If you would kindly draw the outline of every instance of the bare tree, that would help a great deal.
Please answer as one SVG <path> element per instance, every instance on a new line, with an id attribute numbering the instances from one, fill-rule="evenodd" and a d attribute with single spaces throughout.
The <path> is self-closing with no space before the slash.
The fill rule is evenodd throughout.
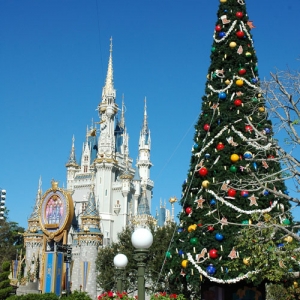
<path id="1" fill-rule="evenodd" d="M 277 71 L 274 73 L 270 73 L 272 79 L 263 81 L 262 87 L 266 101 L 269 107 L 269 114 L 273 122 L 273 129 L 276 135 L 282 138 L 276 146 L 277 153 L 284 167 L 284 177 L 288 179 L 293 179 L 294 181 L 295 192 L 299 192 L 300 178 L 300 157 L 299 153 L 300 141 L 300 105 L 300 71 L 288 69 L 284 71 Z M 290 200 L 300 204 L 299 199 L 291 197 Z"/>

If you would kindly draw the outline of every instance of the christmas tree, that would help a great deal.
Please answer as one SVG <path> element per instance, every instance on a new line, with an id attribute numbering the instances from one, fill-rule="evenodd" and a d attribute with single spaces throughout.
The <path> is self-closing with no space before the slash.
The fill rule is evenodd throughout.
<path id="1" fill-rule="evenodd" d="M 255 263 L 255 248 L 247 245 L 255 244 L 256 240 L 247 240 L 244 244 L 240 242 L 247 236 L 247 229 L 258 228 L 267 222 L 289 226 L 292 222 L 289 201 L 284 197 L 286 187 L 281 177 L 281 166 L 276 155 L 276 142 L 273 138 L 272 125 L 268 117 L 263 95 L 259 86 L 258 65 L 251 32 L 254 27 L 247 14 L 245 0 L 220 0 L 214 32 L 214 39 L 211 51 L 211 62 L 208 73 L 202 104 L 202 110 L 195 128 L 194 142 L 188 175 L 183 185 L 183 192 L 181 202 L 180 225 L 167 255 L 167 269 L 171 286 L 180 288 L 187 294 L 193 294 L 201 300 L 200 291 L 202 286 L 202 297 L 208 299 L 210 294 L 204 295 L 204 288 L 209 293 L 209 287 L 216 286 L 231 290 L 230 297 L 225 290 L 226 299 L 243 299 L 241 295 L 246 293 L 244 289 L 237 290 L 249 283 L 261 283 L 265 278 L 261 273 L 261 267 Z M 276 252 L 283 246 L 284 234 L 274 232 L 266 243 L 270 244 L 270 249 Z M 263 295 L 252 286 L 246 292 L 253 295 L 253 299 L 262 299 Z M 276 261 L 280 255 L 274 255 Z"/>

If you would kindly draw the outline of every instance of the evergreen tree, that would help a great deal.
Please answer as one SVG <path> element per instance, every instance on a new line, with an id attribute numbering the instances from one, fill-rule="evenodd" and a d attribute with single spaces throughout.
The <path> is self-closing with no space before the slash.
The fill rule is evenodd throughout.
<path id="1" fill-rule="evenodd" d="M 183 290 L 186 296 L 192 295 L 201 299 L 200 289 L 204 298 L 208 297 L 210 286 L 224 287 L 226 299 L 232 299 L 235 291 L 247 282 L 259 283 L 268 278 L 263 272 L 261 264 L 257 264 L 256 255 L 264 255 L 266 266 L 270 255 L 275 260 L 277 268 L 282 268 L 281 276 L 272 279 L 279 280 L 285 273 L 288 278 L 288 267 L 281 264 L 280 255 L 276 256 L 276 251 L 284 251 L 284 243 L 285 233 L 275 231 L 268 235 L 268 242 L 262 234 L 255 240 L 247 239 L 247 230 L 251 228 L 262 228 L 267 222 L 291 227 L 292 221 L 289 202 L 283 196 L 286 191 L 286 187 L 281 177 L 281 167 L 276 156 L 276 142 L 273 138 L 272 125 L 268 117 L 264 99 L 259 86 L 257 59 L 250 30 L 254 27 L 247 14 L 245 0 L 220 0 L 215 28 L 213 45 L 211 49 L 211 64 L 208 71 L 205 93 L 202 99 L 202 111 L 195 126 L 194 142 L 188 175 L 183 185 L 183 195 L 181 200 L 182 210 L 177 234 L 167 255 L 168 259 L 167 270 L 171 288 Z M 271 254 L 259 252 L 260 246 L 258 242 L 267 243 Z M 289 255 L 289 267 L 297 268 L 294 260 Z M 257 291 L 251 290 L 257 298 L 262 297 Z"/>
<path id="2" fill-rule="evenodd" d="M 16 256 L 21 250 L 22 248 L 24 251 L 23 242 L 23 238 L 24 228 L 19 226 L 17 222 L 9 221 L 7 217 L 7 215 L 4 220 L 0 220 L 0 264 L 1 264 L 5 261 L 10 261 L 16 258 Z"/>
<path id="3" fill-rule="evenodd" d="M 8 262 L 3 262 L 2 267 L 2 271 L 0 274 L 0 299 L 5 299 L 9 296 L 13 289 L 11 285 L 10 286 L 10 281 L 8 277 L 10 272 L 10 263 Z"/>

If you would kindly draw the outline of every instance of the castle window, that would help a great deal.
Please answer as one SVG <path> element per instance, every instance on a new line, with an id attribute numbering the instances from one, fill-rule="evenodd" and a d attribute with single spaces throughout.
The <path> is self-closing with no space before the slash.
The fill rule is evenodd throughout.
<path id="1" fill-rule="evenodd" d="M 88 156 L 84 156 L 84 161 L 87 162 L 88 162 Z"/>
<path id="2" fill-rule="evenodd" d="M 88 170 L 88 166 L 84 166 L 84 172 L 85 174 Z"/>

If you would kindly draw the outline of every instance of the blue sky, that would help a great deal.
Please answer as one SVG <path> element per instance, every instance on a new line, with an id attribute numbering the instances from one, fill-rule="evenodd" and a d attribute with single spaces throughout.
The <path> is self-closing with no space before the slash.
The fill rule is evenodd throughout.
<path id="1" fill-rule="evenodd" d="M 117 104 L 121 103 L 123 93 L 126 107 L 126 123 L 130 137 L 130 156 L 136 160 L 138 148 L 138 139 L 143 117 L 144 98 L 147 97 L 148 118 L 152 141 L 151 159 L 154 165 L 151 171 L 151 178 L 155 182 L 152 214 L 159 205 L 160 199 L 167 201 L 172 195 L 180 199 L 182 183 L 188 171 L 195 123 L 199 114 L 205 85 L 214 28 L 219 0 L 185 0 L 42 0 L 1 0 L 0 5 L 0 105 L 1 112 L 0 187 L 7 189 L 7 204 L 10 220 L 19 222 L 21 226 L 27 227 L 27 220 L 34 206 L 39 177 L 42 176 L 44 192 L 48 189 L 52 178 L 57 179 L 62 187 L 66 182 L 66 163 L 70 153 L 72 137 L 74 133 L 77 159 L 80 155 L 87 125 L 91 125 L 92 118 L 98 122 L 96 108 L 100 99 L 106 73 L 109 51 L 109 38 L 113 37 L 114 82 L 117 93 Z M 260 78 L 268 77 L 275 68 L 298 67 L 296 60 L 300 53 L 299 16 L 300 2 L 293 0 L 278 1 L 264 0 L 257 1 L 247 0 L 248 14 L 256 27 L 252 32 L 258 57 Z M 181 208 L 177 205 L 176 212 Z"/>

